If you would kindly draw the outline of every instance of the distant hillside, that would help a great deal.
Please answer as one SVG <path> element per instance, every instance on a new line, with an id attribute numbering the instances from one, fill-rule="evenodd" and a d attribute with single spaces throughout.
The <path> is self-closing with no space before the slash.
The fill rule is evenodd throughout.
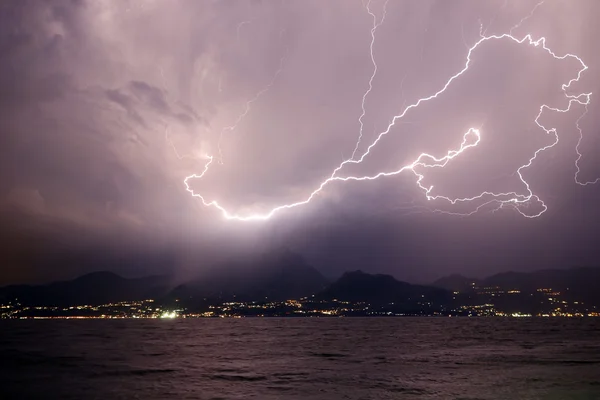
<path id="1" fill-rule="evenodd" d="M 498 287 L 508 290 L 513 289 L 525 292 L 534 292 L 538 289 L 547 288 L 562 292 L 571 299 L 598 303 L 600 299 L 600 268 L 576 268 L 560 270 L 541 270 L 533 272 L 515 272 L 511 271 L 497 274 L 481 280 L 466 278 L 459 275 L 453 275 L 434 281 L 433 286 L 455 291 L 465 291 L 472 290 L 472 282 L 477 288 L 492 287 Z"/>
<path id="2" fill-rule="evenodd" d="M 4 302 L 17 299 L 22 305 L 51 306 L 61 306 L 91 304 L 103 304 L 112 302 L 136 300 L 155 298 L 166 295 L 168 289 L 166 276 L 156 276 L 133 279 L 124 278 L 111 272 L 102 271 L 88 274 L 70 281 L 57 282 L 46 285 L 16 285 L 0 288 L 0 300 Z"/>
<path id="3" fill-rule="evenodd" d="M 191 310 L 207 309 L 208 306 L 230 301 L 276 301 L 314 296 L 315 302 L 328 303 L 345 302 L 369 304 L 387 312 L 424 314 L 455 307 L 494 304 L 497 309 L 508 311 L 527 311 L 534 314 L 556 308 L 548 293 L 560 292 L 560 302 L 567 301 L 572 309 L 576 305 L 600 305 L 600 268 L 581 268 L 566 270 L 545 270 L 528 273 L 506 272 L 478 280 L 458 275 L 452 275 L 438 280 L 431 286 L 415 285 L 400 281 L 388 275 L 369 274 L 361 271 L 347 272 L 332 284 L 299 255 L 287 250 L 281 250 L 221 265 L 204 273 L 200 278 L 174 288 L 169 286 L 171 280 L 166 275 L 132 279 L 124 278 L 111 272 L 95 272 L 72 280 L 43 285 L 16 285 L 0 288 L 0 304 L 15 300 L 25 306 L 62 306 L 103 304 L 122 301 L 153 299 L 162 304 L 176 305 Z M 537 289 L 553 289 L 543 291 Z"/>
<path id="4" fill-rule="evenodd" d="M 259 257 L 247 259 L 241 262 L 226 264 L 211 270 L 199 279 L 177 287 L 169 296 L 182 299 L 185 303 L 193 302 L 193 299 L 206 298 L 210 299 L 248 301 L 296 299 L 317 293 L 322 290 L 328 283 L 321 273 L 306 263 L 302 257 L 287 250 L 283 250 L 266 254 Z"/>
<path id="5" fill-rule="evenodd" d="M 481 286 L 481 280 L 472 278 L 465 277 L 461 275 L 457 274 L 453 274 L 446 277 L 443 277 L 433 282 L 432 286 L 442 288 L 451 291 L 463 291 L 473 287 L 474 286 Z"/>
<path id="6" fill-rule="evenodd" d="M 235 263 L 224 264 L 207 272 L 200 278 L 174 288 L 168 286 L 170 281 L 167 277 L 159 276 L 135 279 L 127 279 L 110 272 L 97 272 L 85 275 L 74 280 L 36 286 L 28 285 L 16 285 L 0 288 L 0 303 L 17 299 L 22 305 L 53 306 L 64 306 L 90 304 L 102 304 L 121 301 L 152 299 L 169 302 L 181 299 L 181 306 L 193 306 L 199 301 L 206 305 L 206 300 L 218 302 L 235 300 L 244 301 L 254 301 L 295 299 L 317 293 L 323 290 L 329 282 L 318 271 L 306 263 L 301 256 L 286 250 L 281 250 Z"/>
<path id="7" fill-rule="evenodd" d="M 393 303 L 397 305 L 414 305 L 420 303 L 430 303 L 434 305 L 448 304 L 452 297 L 448 291 L 438 288 L 428 286 L 414 285 L 397 280 L 391 276 L 387 275 L 374 275 L 359 271 L 345 273 L 340 279 L 333 283 L 326 289 L 318 295 L 318 299 L 331 300 L 335 299 L 352 302 L 364 302 L 376 305 L 380 305 Z"/>

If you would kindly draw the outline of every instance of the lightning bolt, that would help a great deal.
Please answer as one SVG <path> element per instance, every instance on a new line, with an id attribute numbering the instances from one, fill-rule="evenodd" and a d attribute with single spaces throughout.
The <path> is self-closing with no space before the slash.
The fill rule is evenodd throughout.
<path id="1" fill-rule="evenodd" d="M 370 8 L 371 0 L 369 0 L 366 6 L 366 10 L 373 20 L 373 26 L 371 29 L 371 40 L 369 48 L 370 50 L 370 56 L 373 67 L 373 71 L 368 83 L 368 90 L 363 94 L 361 106 L 362 112 L 358 120 L 360 125 L 359 136 L 353 152 L 350 158 L 354 158 L 362 139 L 364 126 L 363 119 L 366 114 L 365 103 L 367 97 L 371 91 L 373 86 L 373 81 L 377 73 L 378 67 L 374 57 L 373 50 L 375 39 L 375 33 L 378 27 L 382 25 L 386 17 L 388 0 L 384 3 L 383 10 L 383 14 L 380 22 L 377 22 L 377 18 Z"/>
<path id="2" fill-rule="evenodd" d="M 509 34 L 511 34 L 512 35 L 514 30 L 519 28 L 524 22 L 533 17 L 537 9 L 545 3 L 545 0 L 542 0 L 536 4 L 527 16 L 524 17 L 516 24 L 510 29 Z"/>
<path id="3" fill-rule="evenodd" d="M 251 110 L 251 105 L 255 102 L 271 88 L 282 71 L 285 59 L 287 55 L 287 47 L 285 54 L 280 58 L 278 70 L 275 73 L 269 83 L 252 98 L 246 102 L 243 112 L 239 115 L 232 125 L 222 128 L 219 135 L 218 146 L 219 158 L 219 162 L 222 163 L 222 151 L 221 144 L 224 132 L 233 132 Z M 186 158 L 208 160 L 204 170 L 199 177 L 204 175 L 213 161 L 213 156 L 203 155 L 204 156 L 182 155 L 178 152 L 176 147 L 168 135 L 169 125 L 167 124 L 165 128 L 165 139 L 172 148 L 176 156 L 180 160 Z M 239 40 L 240 29 L 245 25 L 251 23 L 251 21 L 243 21 L 238 24 L 236 30 L 236 38 Z M 218 91 L 222 93 L 222 77 L 219 77 L 218 84 Z M 164 83 L 164 73 L 162 67 L 159 70 Z M 284 29 L 282 29 L 279 35 L 283 34 Z M 165 93 L 167 93 L 166 86 L 165 87 Z"/>
<path id="4" fill-rule="evenodd" d="M 498 16 L 499 12 L 496 12 L 490 21 L 487 28 L 483 31 L 483 35 L 485 35 L 488 29 L 493 25 Z M 505 0 L 501 8 L 501 10 L 505 9 L 508 4 L 508 0 Z M 463 42 L 464 40 L 464 32 L 462 32 L 463 34 Z M 523 22 L 522 20 L 521 23 Z"/>
<path id="5" fill-rule="evenodd" d="M 244 25 L 249 24 L 252 22 L 248 20 L 249 21 L 243 21 L 238 24 L 236 30 L 236 41 L 239 42 L 240 32 L 241 29 Z"/>
<path id="6" fill-rule="evenodd" d="M 471 215 L 486 207 L 493 206 L 493 212 L 509 206 L 525 217 L 530 218 L 540 217 L 547 209 L 547 205 L 532 191 L 522 172 L 531 166 L 539 154 L 555 146 L 559 140 L 556 128 L 546 127 L 538 121 L 545 110 L 563 113 L 569 112 L 574 104 L 586 106 L 590 104 L 592 92 L 572 95 L 567 92 L 573 83 L 579 81 L 583 72 L 589 68 L 581 58 L 573 54 L 558 55 L 546 46 L 546 38 L 542 37 L 536 40 L 529 34 L 520 39 L 512 35 L 512 31 L 518 27 L 533 14 L 534 10 L 513 27 L 509 33 L 485 36 L 484 32 L 480 29 L 480 39 L 468 49 L 464 67 L 449 78 L 439 90 L 428 96 L 421 98 L 404 108 L 401 113 L 393 117 L 386 129 L 378 135 L 359 158 L 355 160 L 355 154 L 350 158 L 341 162 L 325 180 L 303 200 L 293 203 L 278 206 L 265 213 L 242 215 L 230 212 L 216 201 L 208 201 L 200 194 L 190 188 L 188 180 L 202 178 L 214 159 L 210 158 L 201 174 L 193 174 L 184 179 L 185 188 L 192 196 L 200 199 L 205 206 L 217 208 L 226 219 L 244 221 L 267 220 L 280 211 L 308 204 L 329 184 L 335 181 L 370 181 L 410 171 L 415 175 L 417 185 L 423 192 L 427 200 L 444 200 L 452 205 L 480 200 L 484 203 L 479 205 L 472 212 L 458 215 Z M 425 153 L 420 154 L 414 161 L 392 172 L 380 172 L 371 176 L 355 176 L 341 177 L 336 174 L 346 165 L 362 163 L 384 136 L 412 110 L 429 101 L 437 98 L 445 92 L 456 80 L 467 72 L 471 66 L 473 52 L 490 41 L 509 40 L 521 45 L 527 45 L 542 49 L 557 60 L 575 59 L 581 66 L 576 76 L 560 87 L 568 101 L 567 107 L 563 109 L 551 107 L 545 104 L 541 105 L 534 121 L 546 134 L 555 137 L 552 143 L 537 150 L 527 162 L 516 170 L 516 174 L 525 187 L 525 193 L 509 192 L 500 193 L 485 191 L 473 197 L 463 198 L 452 198 L 441 195 L 432 195 L 433 186 L 426 187 L 422 183 L 425 175 L 416 171 L 417 168 L 443 168 L 454 159 L 466 151 L 477 146 L 483 138 L 480 128 L 471 128 L 463 135 L 463 139 L 458 149 L 448 151 L 446 155 L 438 157 Z M 534 213 L 527 213 L 520 209 L 535 201 L 541 205 L 541 211 Z M 582 135 L 578 122 L 583 116 L 576 122 L 581 135 L 576 149 L 579 156 L 576 162 L 577 166 L 582 154 L 578 150 Z M 376 71 L 371 76 L 369 89 L 363 97 L 363 114 L 359 120 L 364 116 L 364 101 L 372 87 L 371 83 Z M 435 210 L 439 212 L 457 215 L 455 213 Z M 371 29 L 372 40 L 375 30 Z M 376 67 L 371 51 L 371 58 Z M 541 5 L 543 0 L 536 7 Z"/>
<path id="7" fill-rule="evenodd" d="M 227 132 L 233 132 L 247 115 L 250 112 L 252 104 L 255 102 L 271 88 L 281 73 L 283 69 L 284 62 L 287 55 L 287 49 L 286 53 L 280 60 L 278 69 L 275 73 L 272 78 L 266 86 L 258 92 L 256 94 L 253 98 L 246 102 L 243 112 L 239 115 L 232 125 L 222 128 L 219 135 L 218 145 L 219 159 L 220 163 L 223 163 L 222 150 L 221 146 L 223 135 Z"/>
<path id="8" fill-rule="evenodd" d="M 170 138 L 169 133 L 169 125 L 167 124 L 165 128 L 165 139 L 169 144 L 173 151 L 176 157 L 180 160 L 186 159 L 186 158 L 190 159 L 199 160 L 205 160 L 207 159 L 212 160 L 212 156 L 197 156 L 189 154 L 183 154 L 183 155 L 178 152 L 176 147 Z"/>
<path id="9" fill-rule="evenodd" d="M 600 178 L 596 178 L 595 180 L 591 181 L 587 181 L 583 182 L 579 180 L 579 174 L 581 173 L 579 165 L 580 160 L 583 156 L 580 151 L 579 148 L 583 139 L 583 134 L 582 130 L 580 126 L 580 121 L 585 117 L 588 112 L 588 104 L 585 104 L 585 110 L 577 120 L 576 123 L 576 127 L 579 133 L 577 144 L 575 148 L 577 156 L 575 163 L 576 169 L 575 178 L 575 182 L 580 185 L 583 186 L 591 185 L 595 184 L 600 181 Z"/>

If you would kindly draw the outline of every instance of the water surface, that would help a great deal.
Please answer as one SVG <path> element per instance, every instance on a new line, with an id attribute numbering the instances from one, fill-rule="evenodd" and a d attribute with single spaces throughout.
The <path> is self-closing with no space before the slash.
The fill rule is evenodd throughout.
<path id="1" fill-rule="evenodd" d="M 600 399 L 600 321 L 592 319 L 344 318 L 269 319 L 247 318 L 238 319 L 136 320 L 56 320 L 34 321 L 18 320 L 0 321 L 0 399 L 54 398 L 67 399 L 341 399 L 444 399 L 457 400 Z"/>

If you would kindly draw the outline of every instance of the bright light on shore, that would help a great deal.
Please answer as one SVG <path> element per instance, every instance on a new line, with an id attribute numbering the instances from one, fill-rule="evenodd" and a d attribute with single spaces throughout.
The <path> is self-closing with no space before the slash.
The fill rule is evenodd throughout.
<path id="1" fill-rule="evenodd" d="M 178 317 L 175 311 L 170 311 L 172 312 L 165 312 L 162 314 L 161 314 L 160 318 L 166 318 L 170 319 Z"/>

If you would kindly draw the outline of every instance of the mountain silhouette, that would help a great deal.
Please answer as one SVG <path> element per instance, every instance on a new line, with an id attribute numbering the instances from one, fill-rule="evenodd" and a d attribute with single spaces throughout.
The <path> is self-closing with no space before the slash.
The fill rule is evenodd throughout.
<path id="1" fill-rule="evenodd" d="M 464 291 L 470 289 L 474 286 L 482 286 L 482 281 L 479 279 L 471 278 L 458 274 L 453 274 L 448 276 L 440 278 L 432 283 L 432 286 L 442 288 L 451 291 Z"/>
<path id="2" fill-rule="evenodd" d="M 321 273 L 311 266 L 299 255 L 285 249 L 267 253 L 260 256 L 233 263 L 224 264 L 210 270 L 198 279 L 175 288 L 169 296 L 179 298 L 188 303 L 195 298 L 206 298 L 233 301 L 257 301 L 294 299 L 312 295 L 324 289 L 328 282 Z"/>
<path id="3" fill-rule="evenodd" d="M 359 270 L 352 272 L 347 272 L 339 279 L 318 295 L 319 299 L 333 300 L 334 299 L 352 302 L 363 302 L 378 305 L 391 304 L 408 306 L 427 304 L 433 306 L 439 306 L 443 304 L 448 304 L 451 298 L 451 294 L 446 290 L 429 286 L 415 285 L 400 281 L 389 275 L 382 275 L 380 274 L 372 275 Z"/>
<path id="4" fill-rule="evenodd" d="M 600 281 L 600 268 L 581 267 L 569 269 L 552 269 L 529 272 L 518 272 L 510 271 L 496 274 L 484 279 L 475 279 L 463 277 L 459 275 L 453 275 L 439 279 L 431 285 L 453 291 L 457 291 L 466 293 L 480 291 L 485 288 L 492 288 L 497 287 L 503 290 L 517 290 L 527 293 L 534 293 L 541 289 L 551 289 L 562 294 L 565 300 L 580 301 L 596 304 L 600 304 L 600 293 L 597 288 Z"/>
<path id="5" fill-rule="evenodd" d="M 131 279 L 124 278 L 114 273 L 106 271 L 100 271 L 87 274 L 70 281 L 55 282 L 47 285 L 14 285 L 0 288 L 0 299 L 4 301 L 12 301 L 16 300 L 23 305 L 52 306 L 82 305 L 87 304 L 94 305 L 115 302 L 148 299 L 153 299 L 164 295 L 168 292 L 167 280 L 165 276 L 154 276 Z"/>

